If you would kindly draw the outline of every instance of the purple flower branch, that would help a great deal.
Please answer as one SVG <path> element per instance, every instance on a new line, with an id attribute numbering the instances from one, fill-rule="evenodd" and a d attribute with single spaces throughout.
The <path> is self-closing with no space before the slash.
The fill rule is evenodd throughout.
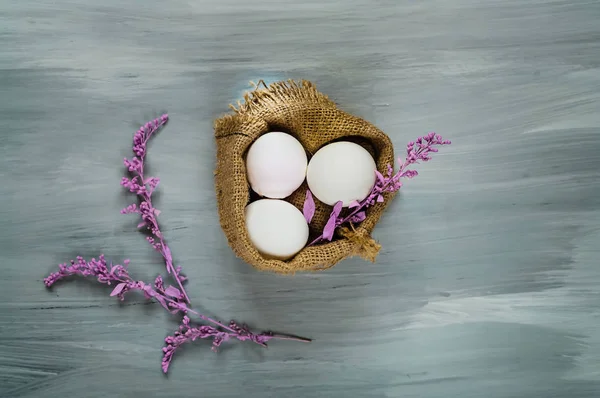
<path id="1" fill-rule="evenodd" d="M 79 257 L 68 264 L 60 264 L 58 272 L 52 273 L 43 280 L 47 287 L 51 287 L 56 283 L 71 276 L 94 277 L 102 284 L 114 286 L 110 296 L 116 296 L 122 301 L 128 292 L 140 292 L 144 294 L 145 298 L 154 300 L 160 304 L 167 310 L 173 314 L 181 312 L 184 316 L 178 330 L 173 335 L 165 338 L 166 345 L 163 349 L 162 370 L 166 373 L 177 349 L 185 343 L 192 342 L 198 339 L 212 339 L 212 350 L 216 351 L 222 343 L 235 338 L 240 341 L 250 341 L 265 347 L 270 339 L 280 339 L 308 342 L 312 340 L 300 337 L 275 334 L 271 332 L 252 333 L 246 325 L 240 326 L 233 320 L 227 325 L 199 313 L 188 306 L 182 292 L 174 286 L 165 287 L 163 279 L 160 275 L 156 278 L 153 285 L 132 279 L 126 267 L 130 260 L 124 260 L 123 265 L 117 264 L 108 264 L 103 254 L 97 259 L 93 258 L 87 262 L 83 257 Z M 189 314 L 193 314 L 202 320 L 213 325 L 191 326 Z"/>
<path id="2" fill-rule="evenodd" d="M 160 212 L 152 206 L 151 197 L 159 182 L 157 177 L 144 177 L 144 162 L 148 141 L 155 132 L 168 121 L 168 115 L 163 116 L 142 126 L 134 136 L 133 144 L 134 158 L 124 160 L 125 165 L 133 175 L 131 179 L 123 177 L 121 184 L 142 198 L 139 207 L 134 203 L 120 211 L 124 214 L 134 213 L 142 215 L 142 222 L 137 226 L 149 228 L 153 235 L 146 238 L 153 248 L 163 255 L 167 270 L 177 282 L 179 288 L 170 285 L 165 287 L 162 276 L 158 275 L 152 285 L 132 279 L 127 269 L 130 260 L 125 260 L 122 264 L 108 264 L 103 254 L 97 259 L 93 258 L 88 262 L 81 256 L 67 264 L 60 264 L 57 272 L 52 273 L 44 279 L 45 286 L 51 287 L 59 281 L 72 276 L 87 277 L 95 277 L 99 283 L 114 286 L 110 296 L 116 296 L 123 301 L 128 292 L 142 292 L 147 299 L 156 301 L 172 314 L 182 313 L 184 317 L 180 326 L 173 336 L 168 336 L 165 340 L 166 345 L 163 349 L 162 370 L 166 373 L 177 349 L 183 344 L 198 339 L 212 339 L 214 352 L 223 342 L 233 339 L 253 342 L 266 347 L 269 340 L 274 339 L 310 342 L 310 339 L 288 335 L 275 334 L 271 332 L 252 333 L 246 325 L 239 326 L 234 320 L 227 325 L 199 313 L 189 307 L 190 301 L 182 285 L 186 278 L 181 273 L 181 266 L 174 267 L 171 252 L 164 239 L 156 219 Z M 191 326 L 188 314 L 193 314 L 210 325 Z"/>
<path id="3" fill-rule="evenodd" d="M 124 158 L 124 165 L 133 176 L 131 179 L 127 177 L 122 177 L 121 184 L 131 192 L 136 194 L 142 199 L 138 209 L 137 204 L 132 204 L 121 210 L 121 214 L 136 213 L 141 215 L 142 221 L 137 228 L 146 228 L 150 230 L 153 236 L 146 238 L 153 248 L 163 256 L 165 263 L 167 272 L 172 275 L 179 287 L 186 302 L 190 303 L 190 300 L 183 286 L 183 282 L 187 279 L 181 273 L 181 267 L 174 267 L 172 255 L 170 249 L 164 240 L 156 217 L 160 214 L 159 210 L 153 207 L 152 202 L 152 195 L 160 181 L 158 177 L 145 177 L 144 172 L 144 163 L 147 152 L 147 143 L 156 131 L 157 132 L 168 120 L 168 115 L 164 114 L 159 118 L 147 123 L 138 130 L 134 136 L 133 141 L 133 151 L 135 155 L 132 159 Z"/>
<path id="4" fill-rule="evenodd" d="M 361 223 L 366 217 L 366 209 L 373 205 L 384 201 L 383 193 L 396 192 L 402 187 L 401 177 L 411 179 L 418 175 L 418 171 L 407 169 L 412 165 L 431 160 L 431 154 L 439 151 L 435 146 L 450 145 L 451 141 L 443 139 L 440 135 L 431 132 L 427 135 L 419 138 L 414 142 L 408 142 L 406 149 L 407 154 L 406 159 L 398 158 L 399 168 L 398 172 L 394 174 L 393 167 L 388 165 L 385 177 L 381 172 L 376 170 L 376 182 L 369 195 L 360 202 L 356 201 L 350 204 L 349 208 L 354 209 L 344 216 L 341 216 L 341 202 L 336 203 L 322 234 L 310 243 L 309 246 L 319 243 L 325 240 L 332 241 L 334 230 L 346 223 Z"/>

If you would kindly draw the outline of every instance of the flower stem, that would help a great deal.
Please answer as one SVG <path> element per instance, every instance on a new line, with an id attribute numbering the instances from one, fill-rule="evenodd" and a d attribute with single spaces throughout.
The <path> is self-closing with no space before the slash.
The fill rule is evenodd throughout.
<path id="1" fill-rule="evenodd" d="M 172 263 L 172 258 L 166 255 L 168 247 L 165 242 L 158 223 L 153 216 L 152 221 L 153 225 L 158 234 L 153 234 L 160 240 L 160 249 L 159 251 L 165 261 L 167 272 L 173 276 L 173 278 L 177 283 L 187 303 L 191 303 L 189 297 L 177 272 Z M 152 125 L 149 130 L 145 135 L 143 142 L 143 146 L 145 147 L 153 134 L 167 122 L 168 118 L 160 118 L 158 124 Z M 140 157 L 141 164 L 139 169 L 136 173 L 140 179 L 140 184 L 143 188 L 146 186 L 144 172 L 144 163 L 147 151 L 144 151 Z M 145 189 L 144 193 L 140 194 L 143 200 L 147 202 L 151 209 L 153 208 L 151 194 Z"/>

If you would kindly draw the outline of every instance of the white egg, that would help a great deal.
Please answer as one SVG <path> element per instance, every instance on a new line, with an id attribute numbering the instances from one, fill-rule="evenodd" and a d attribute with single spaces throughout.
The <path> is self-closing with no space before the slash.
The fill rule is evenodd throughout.
<path id="1" fill-rule="evenodd" d="M 257 250 L 267 258 L 285 260 L 291 258 L 306 245 L 309 235 L 309 227 L 302 213 L 294 206 L 286 201 L 273 199 L 262 199 L 251 203 L 245 209 L 246 226 L 250 240 Z"/>
<path id="2" fill-rule="evenodd" d="M 305 150 L 299 141 L 289 134 L 278 132 L 271 132 L 261 136 L 251 145 L 246 158 L 246 164 L 248 180 L 253 190 L 260 195 L 269 198 L 284 198 L 292 194 L 302 184 L 305 179 L 307 167 L 307 158 Z"/>
<path id="3" fill-rule="evenodd" d="M 307 183 L 313 195 L 326 204 L 332 205 L 341 200 L 345 208 L 354 200 L 360 201 L 368 196 L 376 181 L 375 171 L 376 167 L 375 161 L 368 151 L 359 145 L 354 143 L 341 141 L 329 144 L 318 150 L 310 160 L 307 171 Z"/>

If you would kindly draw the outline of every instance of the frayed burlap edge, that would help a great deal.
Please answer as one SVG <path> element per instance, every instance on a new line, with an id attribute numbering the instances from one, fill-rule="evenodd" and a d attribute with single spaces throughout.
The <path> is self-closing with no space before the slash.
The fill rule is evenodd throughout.
<path id="1" fill-rule="evenodd" d="M 328 125 L 339 120 L 342 125 L 348 124 L 358 131 L 354 136 L 362 137 L 360 130 L 368 131 L 371 136 L 383 142 L 377 161 L 378 170 L 384 172 L 388 164 L 394 164 L 393 148 L 389 137 L 368 122 L 339 110 L 334 102 L 318 91 L 313 83 L 304 80 L 298 81 L 288 80 L 267 85 L 262 81 L 253 85 L 254 89 L 244 94 L 244 98 L 235 105 L 229 105 L 233 112 L 217 119 L 214 124 L 217 147 L 217 165 L 215 173 L 215 183 L 220 223 L 230 246 L 236 255 L 259 270 L 288 274 L 300 271 L 314 271 L 328 269 L 347 257 L 358 256 L 374 263 L 381 246 L 369 236 L 385 208 L 393 197 L 393 193 L 385 194 L 385 201 L 367 209 L 367 217 L 360 225 L 340 228 L 334 241 L 305 248 L 289 261 L 264 259 L 253 246 L 248 237 L 245 225 L 244 210 L 250 199 L 245 167 L 244 155 L 251 143 L 262 134 L 268 132 L 271 125 L 287 124 L 294 125 L 300 115 L 318 115 L 308 120 L 309 124 L 317 126 L 323 123 Z M 297 198 L 293 204 L 300 208 Z"/>

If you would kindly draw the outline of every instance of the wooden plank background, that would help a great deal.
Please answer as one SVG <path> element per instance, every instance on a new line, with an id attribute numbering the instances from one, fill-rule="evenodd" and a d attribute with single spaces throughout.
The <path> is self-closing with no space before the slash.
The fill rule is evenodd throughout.
<path id="1" fill-rule="evenodd" d="M 600 1 L 522 0 L 318 0 L 121 1 L 61 0 L 26 1 L 0 0 L 0 271 L 0 397 L 463 397 L 600 397 L 600 269 Z M 325 272 L 287 277 L 256 272 L 235 258 L 221 233 L 216 215 L 212 176 L 215 161 L 211 122 L 247 89 L 248 80 L 310 79 L 344 109 L 370 120 L 390 135 L 398 151 L 410 140 L 433 129 L 455 143 L 419 169 L 421 176 L 405 185 L 374 234 L 384 247 L 376 265 L 353 259 Z M 48 292 L 41 279 L 61 262 L 81 255 L 132 259 L 132 274 L 149 280 L 164 268 L 135 228 L 136 218 L 118 214 L 131 199 L 119 186 L 124 156 L 137 126 L 164 111 L 169 111 L 172 121 L 150 147 L 150 168 L 162 181 L 157 205 L 162 211 L 160 219 L 175 256 L 191 279 L 188 291 L 197 307 L 211 315 L 315 338 L 311 345 L 275 341 L 268 350 L 235 342 L 216 355 L 201 341 L 179 353 L 167 378 L 160 373 L 161 344 L 178 324 L 162 310 L 137 298 L 123 305 L 108 297 L 109 290 L 90 283 L 68 283 Z"/>

